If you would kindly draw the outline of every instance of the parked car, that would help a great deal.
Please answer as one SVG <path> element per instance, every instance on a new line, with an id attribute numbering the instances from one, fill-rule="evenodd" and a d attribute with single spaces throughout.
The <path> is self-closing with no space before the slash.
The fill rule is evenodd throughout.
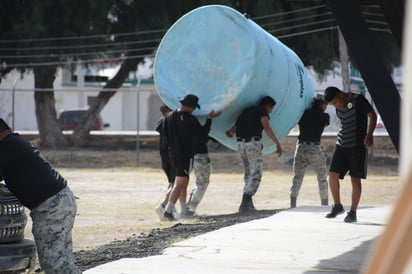
<path id="1" fill-rule="evenodd" d="M 63 130 L 76 130 L 79 126 L 83 118 L 87 111 L 88 110 L 81 110 L 75 109 L 77 110 L 64 110 L 60 113 L 59 118 L 60 129 Z M 99 115 L 95 120 L 90 129 L 91 130 L 102 130 L 105 128 L 110 126 L 109 124 L 105 124 L 102 119 L 100 115 Z"/>
<path id="2" fill-rule="evenodd" d="M 23 206 L 11 192 L 7 188 L 4 183 L 0 183 L 0 273 L 8 274 L 25 272 L 30 271 L 34 268 L 36 256 L 36 249 L 34 241 L 28 239 L 24 239 L 24 230 L 27 220 Z"/>

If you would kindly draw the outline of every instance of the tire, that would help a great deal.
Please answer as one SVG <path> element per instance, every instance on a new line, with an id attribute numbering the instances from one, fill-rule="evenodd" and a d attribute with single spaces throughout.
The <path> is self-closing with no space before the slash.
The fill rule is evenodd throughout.
<path id="1" fill-rule="evenodd" d="M 0 273 L 9 274 L 16 273 L 20 273 L 28 269 L 31 270 L 34 268 L 36 256 L 36 249 L 34 241 L 25 239 L 16 243 L 0 244 Z"/>
<path id="2" fill-rule="evenodd" d="M 27 222 L 27 218 L 25 214 L 24 207 L 12 193 L 8 190 L 4 184 L 0 184 L 0 243 L 10 243 L 20 241 L 24 239 L 24 228 Z"/>

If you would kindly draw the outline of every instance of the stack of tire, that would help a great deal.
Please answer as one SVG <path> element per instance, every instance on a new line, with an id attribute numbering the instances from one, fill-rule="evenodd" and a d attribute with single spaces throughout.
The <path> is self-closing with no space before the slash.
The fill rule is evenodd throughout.
<path id="1" fill-rule="evenodd" d="M 0 273 L 19 273 L 31 271 L 34 267 L 36 255 L 36 250 L 34 241 L 28 239 L 24 239 L 24 229 L 27 222 L 27 218 L 25 214 L 24 207 L 17 199 L 7 188 L 3 183 L 0 183 Z"/>

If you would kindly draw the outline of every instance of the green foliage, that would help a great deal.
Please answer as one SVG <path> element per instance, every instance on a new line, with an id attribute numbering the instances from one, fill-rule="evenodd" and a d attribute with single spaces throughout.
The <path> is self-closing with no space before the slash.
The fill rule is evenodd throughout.
<path id="1" fill-rule="evenodd" d="M 0 69 L 0 73 L 6 69 L 1 64 L 6 64 L 9 68 L 15 66 L 20 70 L 31 69 L 39 63 L 56 67 L 82 60 L 86 66 L 89 60 L 115 60 L 120 61 L 124 58 L 142 58 L 148 55 L 153 55 L 157 46 L 165 32 L 176 20 L 189 11 L 200 6 L 212 4 L 228 5 L 242 13 L 246 13 L 256 22 L 297 53 L 306 65 L 312 65 L 317 72 L 322 74 L 335 65 L 334 61 L 339 61 L 336 23 L 328 7 L 320 0 L 317 5 L 306 1 L 270 0 L 249 1 L 245 0 L 226 0 L 214 1 L 202 0 L 192 1 L 170 0 L 58 0 L 1 0 L 0 5 L 0 41 Z M 374 35 L 389 68 L 400 63 L 400 55 L 398 47 L 388 32 L 373 32 Z M 376 14 L 376 8 L 371 11 Z"/>

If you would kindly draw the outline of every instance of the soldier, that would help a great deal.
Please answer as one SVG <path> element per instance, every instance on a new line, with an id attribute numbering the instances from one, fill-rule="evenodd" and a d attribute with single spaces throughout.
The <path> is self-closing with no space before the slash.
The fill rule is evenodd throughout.
<path id="1" fill-rule="evenodd" d="M 32 219 L 32 231 L 36 245 L 40 264 L 41 267 L 46 274 L 77 273 L 82 273 L 74 264 L 74 258 L 72 250 L 72 230 L 76 214 L 77 208 L 74 196 L 69 188 L 65 179 L 57 172 L 35 147 L 16 133 L 13 133 L 11 128 L 0 117 L 0 175 L 4 180 L 7 187 L 17 198 L 22 204 L 31 210 L 30 215 Z"/>
<path id="2" fill-rule="evenodd" d="M 239 207 L 239 213 L 244 214 L 254 213 L 256 210 L 253 204 L 252 196 L 257 192 L 261 180 L 263 165 L 262 145 L 260 141 L 262 137 L 262 130 L 264 129 L 267 135 L 276 145 L 276 153 L 281 157 L 282 151 L 280 143 L 269 123 L 269 116 L 277 102 L 271 96 L 265 96 L 258 106 L 252 106 L 245 109 L 238 118 L 234 127 L 227 131 L 226 135 L 230 138 L 236 134 L 238 147 L 238 151 L 243 161 L 245 170 L 244 181 L 244 187 L 242 201 Z"/>
<path id="3" fill-rule="evenodd" d="M 201 201 L 208 187 L 210 181 L 211 165 L 211 161 L 208 152 L 207 141 L 208 143 L 209 138 L 208 134 L 210 130 L 210 125 L 208 131 L 206 128 L 203 136 L 199 136 L 196 146 L 196 153 L 194 156 L 193 170 L 194 170 L 196 178 L 195 183 L 190 193 L 189 200 L 187 204 L 187 209 L 185 212 L 184 217 L 191 217 L 195 215 L 196 208 Z"/>
<path id="4" fill-rule="evenodd" d="M 317 175 L 318 184 L 321 201 L 321 205 L 328 205 L 328 188 L 327 175 L 326 158 L 320 143 L 320 139 L 325 126 L 329 125 L 330 121 L 329 114 L 325 113 L 327 106 L 323 99 L 314 99 L 311 109 L 306 109 L 298 124 L 300 133 L 298 139 L 294 156 L 293 169 L 294 175 L 291 189 L 290 200 L 290 204 L 291 208 L 296 207 L 296 200 L 303 181 L 305 170 L 308 165 L 312 166 Z"/>

